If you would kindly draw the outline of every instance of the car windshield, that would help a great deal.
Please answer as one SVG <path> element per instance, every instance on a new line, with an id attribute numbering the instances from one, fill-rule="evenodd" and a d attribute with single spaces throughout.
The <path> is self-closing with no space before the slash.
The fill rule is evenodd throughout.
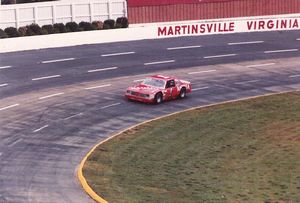
<path id="1" fill-rule="evenodd" d="M 163 80 L 158 79 L 154 78 L 146 78 L 143 82 L 143 84 L 156 87 L 163 88 L 164 88 L 165 84 L 165 81 Z"/>

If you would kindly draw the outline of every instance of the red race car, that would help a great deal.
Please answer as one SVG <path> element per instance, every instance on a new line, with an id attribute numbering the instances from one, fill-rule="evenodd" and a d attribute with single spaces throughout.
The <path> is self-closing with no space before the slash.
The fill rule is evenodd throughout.
<path id="1" fill-rule="evenodd" d="M 125 94 L 125 97 L 130 100 L 134 100 L 143 102 L 148 103 L 154 103 L 158 104 L 164 101 L 173 99 L 178 98 L 182 98 L 186 97 L 186 94 L 192 92 L 191 83 L 187 81 L 176 79 L 178 78 L 172 77 L 159 75 L 155 75 L 146 78 L 144 81 L 139 84 L 128 87 Z"/>

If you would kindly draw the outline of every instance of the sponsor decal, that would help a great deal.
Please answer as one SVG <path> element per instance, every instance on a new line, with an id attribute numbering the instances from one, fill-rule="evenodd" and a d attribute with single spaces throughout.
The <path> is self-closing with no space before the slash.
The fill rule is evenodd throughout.
<path id="1" fill-rule="evenodd" d="M 157 30 L 157 37 L 170 36 L 175 36 L 196 35 L 213 34 L 218 33 L 220 34 L 225 33 L 246 32 L 261 31 L 284 30 L 291 30 L 300 29 L 300 18 L 285 18 L 281 19 L 270 19 L 248 20 L 241 20 L 222 22 L 213 22 L 205 23 L 207 22 L 175 25 L 159 26 Z"/>

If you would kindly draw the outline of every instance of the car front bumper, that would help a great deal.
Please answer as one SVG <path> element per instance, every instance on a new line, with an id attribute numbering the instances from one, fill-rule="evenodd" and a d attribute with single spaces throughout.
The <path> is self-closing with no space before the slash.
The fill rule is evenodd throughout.
<path id="1" fill-rule="evenodd" d="M 154 103 L 154 99 L 149 98 L 151 97 L 148 98 L 137 96 L 129 94 L 126 94 L 125 97 L 126 98 L 130 100 L 139 101 L 139 102 L 148 103 Z"/>

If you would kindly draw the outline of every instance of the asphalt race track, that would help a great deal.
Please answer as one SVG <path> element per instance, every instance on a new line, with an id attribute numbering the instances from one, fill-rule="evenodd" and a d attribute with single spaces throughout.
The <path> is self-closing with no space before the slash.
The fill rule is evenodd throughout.
<path id="1" fill-rule="evenodd" d="M 84 155 L 98 142 L 127 127 L 152 118 L 192 107 L 253 96 L 300 89 L 300 31 L 286 31 L 284 32 L 270 32 L 178 38 L 80 46 L 0 54 L 0 203 L 10 202 L 14 203 L 33 202 L 53 203 L 76 202 L 93 202 L 83 191 L 76 177 L 76 169 Z M 162 74 L 173 75 L 192 82 L 194 91 L 185 99 L 166 102 L 160 105 L 150 105 L 126 101 L 123 96 L 125 88 L 134 82 L 152 74 Z"/>

